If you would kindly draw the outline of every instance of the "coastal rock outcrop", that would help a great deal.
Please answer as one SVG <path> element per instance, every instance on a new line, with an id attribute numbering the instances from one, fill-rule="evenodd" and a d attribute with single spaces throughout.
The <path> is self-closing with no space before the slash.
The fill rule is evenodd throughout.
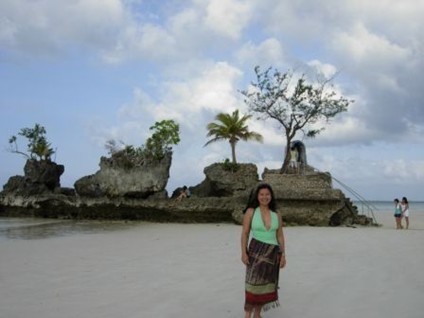
<path id="1" fill-rule="evenodd" d="M 371 218 L 359 214 L 356 208 L 340 189 L 333 189 L 331 174 L 307 169 L 302 175 L 282 174 L 280 170 L 265 169 L 259 181 L 256 164 L 240 164 L 237 170 L 228 170 L 225 164 L 212 164 L 204 169 L 205 178 L 198 186 L 190 187 L 192 197 L 178 201 L 168 197 L 165 188 L 169 175 L 171 158 L 169 157 L 157 165 L 147 163 L 142 167 L 128 170 L 106 158 L 102 158 L 99 171 L 94 175 L 83 177 L 75 183 L 76 194 L 69 190 L 65 191 L 61 188 L 31 196 L 15 190 L 12 195 L 4 190 L 0 195 L 0 216 L 28 216 L 82 219 L 121 219 L 144 220 L 162 222 L 230 222 L 241 223 L 243 216 L 242 211 L 245 206 L 251 191 L 259 182 L 267 182 L 273 187 L 278 208 L 282 215 L 286 225 L 308 225 L 312 226 L 369 225 L 375 224 Z M 20 184 L 21 178 L 12 177 L 8 188 L 14 188 L 13 184 Z"/>
<path id="2" fill-rule="evenodd" d="M 157 198 L 159 197 L 166 198 L 167 194 L 165 189 L 169 178 L 169 172 L 172 160 L 172 153 L 167 153 L 163 159 L 159 160 L 145 160 L 138 165 L 128 168 L 124 162 L 117 160 L 113 157 L 107 158 L 101 156 L 100 163 L 100 169 L 95 174 L 83 177 L 75 182 L 74 186 L 76 192 L 79 196 L 94 197 L 96 198 L 103 197 L 113 198 L 118 197 L 125 197 L 145 199 L 153 195 Z"/>
<path id="3" fill-rule="evenodd" d="M 26 161 L 24 168 L 24 176 L 14 176 L 9 178 L 8 182 L 4 185 L 3 190 L 4 195 L 13 195 L 28 196 L 54 192 L 56 188 L 60 188 L 60 177 L 64 171 L 64 166 L 48 160 L 41 160 L 41 161 L 30 159 Z"/>
<path id="4" fill-rule="evenodd" d="M 246 196 L 249 192 L 258 182 L 259 178 L 256 165 L 252 164 L 238 164 L 236 169 L 234 169 L 230 166 L 224 163 L 215 163 L 204 168 L 205 179 L 197 186 L 190 188 L 193 195 L 199 197 L 233 197 Z"/>
<path id="5" fill-rule="evenodd" d="M 352 225 L 356 224 L 361 225 L 372 225 L 374 221 L 370 218 L 359 214 L 357 209 L 341 190 L 333 187 L 331 173 L 316 172 L 310 166 L 302 175 L 294 174 L 283 174 L 278 170 L 265 169 L 262 175 L 263 181 L 272 185 L 278 205 L 283 213 L 286 224 L 295 225 L 328 226 Z"/>

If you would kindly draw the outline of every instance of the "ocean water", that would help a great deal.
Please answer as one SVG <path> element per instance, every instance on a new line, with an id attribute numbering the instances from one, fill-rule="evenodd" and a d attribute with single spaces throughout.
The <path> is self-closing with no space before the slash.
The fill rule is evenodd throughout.
<path id="1" fill-rule="evenodd" d="M 11 239 L 44 239 L 52 237 L 98 233 L 111 231 L 124 230 L 138 223 L 135 221 L 108 221 L 86 220 L 63 220 L 53 219 L 31 218 L 18 218 L 0 217 L 0 241 Z"/>
<path id="2" fill-rule="evenodd" d="M 354 203 L 358 208 L 359 213 L 366 214 L 371 210 L 376 214 L 383 213 L 394 213 L 394 201 L 372 201 L 362 202 L 354 201 Z M 410 213 L 424 213 L 424 201 L 409 201 L 409 207 Z"/>
<path id="3" fill-rule="evenodd" d="M 394 213 L 395 206 L 393 201 L 368 201 L 366 202 L 352 202 L 357 206 L 359 214 L 365 215 L 373 219 L 376 223 L 381 224 L 381 220 L 387 219 L 387 216 L 392 216 Z M 414 221 L 414 215 L 424 216 L 424 201 L 409 201 L 410 218 Z"/>

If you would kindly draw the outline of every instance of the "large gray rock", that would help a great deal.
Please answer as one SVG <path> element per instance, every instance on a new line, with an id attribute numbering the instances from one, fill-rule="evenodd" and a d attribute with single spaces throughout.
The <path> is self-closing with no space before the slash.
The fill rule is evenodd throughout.
<path id="1" fill-rule="evenodd" d="M 23 198 L 19 196 L 9 197 L 0 197 L 0 216 L 19 217 L 25 216 L 73 219 L 98 219 L 141 220 L 157 222 L 173 222 L 196 223 L 212 222 L 216 223 L 227 222 L 233 222 L 232 213 L 235 206 L 241 207 L 241 203 L 238 203 L 231 198 L 195 198 L 195 197 L 177 202 L 175 200 L 165 199 L 146 200 L 133 198 L 125 198 L 121 197 L 111 198 L 106 197 L 98 198 L 83 197 L 77 196 L 72 197 L 56 194 L 35 196 Z"/>
<path id="2" fill-rule="evenodd" d="M 64 171 L 64 165 L 59 165 L 54 162 L 46 160 L 36 161 L 38 160 L 27 160 L 24 169 L 25 176 L 29 182 L 33 183 L 44 184 L 48 189 L 53 190 L 58 187 L 60 187 L 60 177 Z"/>
<path id="3" fill-rule="evenodd" d="M 358 215 L 358 212 L 351 202 L 340 189 L 333 188 L 331 174 L 327 173 L 317 172 L 300 175 L 288 174 L 283 174 L 278 170 L 273 170 L 265 169 L 262 175 L 263 180 L 271 185 L 273 188 L 278 205 L 280 211 L 286 224 L 295 225 L 328 226 L 353 225 L 355 224 L 368 225 L 373 223 L 372 219 Z"/>
<path id="4" fill-rule="evenodd" d="M 60 188 L 60 177 L 64 171 L 64 165 L 59 165 L 54 162 L 46 160 L 37 161 L 37 160 L 30 159 L 26 161 L 24 168 L 24 176 L 12 176 L 3 187 L 3 195 L 20 195 L 27 196 L 53 192 L 55 189 Z"/>
<path id="5" fill-rule="evenodd" d="M 100 170 L 93 175 L 86 176 L 76 181 L 74 185 L 76 193 L 81 196 L 96 197 L 120 197 L 147 198 L 158 193 L 164 193 L 169 177 L 169 172 L 172 160 L 172 153 L 170 153 L 161 160 L 147 160 L 140 163 L 139 165 L 129 168 L 121 161 L 117 161 L 112 158 L 102 157 L 100 161 Z"/>
<path id="6" fill-rule="evenodd" d="M 236 171 L 229 170 L 227 165 L 223 163 L 215 163 L 203 169 L 206 177 L 204 181 L 195 187 L 189 188 L 194 196 L 203 197 L 231 197 L 246 196 L 254 186 L 258 183 L 259 179 L 256 165 L 252 164 L 238 164 Z"/>

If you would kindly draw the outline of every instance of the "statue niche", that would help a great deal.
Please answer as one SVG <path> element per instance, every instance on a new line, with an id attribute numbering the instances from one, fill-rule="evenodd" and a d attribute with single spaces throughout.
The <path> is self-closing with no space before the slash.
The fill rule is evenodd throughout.
<path id="1" fill-rule="evenodd" d="M 294 168 L 290 167 L 290 164 L 287 166 L 286 173 L 296 173 L 303 174 L 307 165 L 306 147 L 305 146 L 303 142 L 298 140 L 297 140 L 290 142 L 290 149 L 294 148 L 296 150 L 297 156 L 296 160 L 297 164 L 297 171 L 294 170 Z"/>

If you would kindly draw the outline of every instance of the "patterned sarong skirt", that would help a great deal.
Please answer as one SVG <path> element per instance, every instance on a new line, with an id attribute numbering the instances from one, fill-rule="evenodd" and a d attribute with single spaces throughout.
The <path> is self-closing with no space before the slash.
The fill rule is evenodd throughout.
<path id="1" fill-rule="evenodd" d="M 279 246 L 264 243 L 252 238 L 248 247 L 249 263 L 246 268 L 245 289 L 245 310 L 251 310 L 256 306 L 262 306 L 264 311 L 279 305 L 278 300 L 279 260 L 280 262 Z"/>

